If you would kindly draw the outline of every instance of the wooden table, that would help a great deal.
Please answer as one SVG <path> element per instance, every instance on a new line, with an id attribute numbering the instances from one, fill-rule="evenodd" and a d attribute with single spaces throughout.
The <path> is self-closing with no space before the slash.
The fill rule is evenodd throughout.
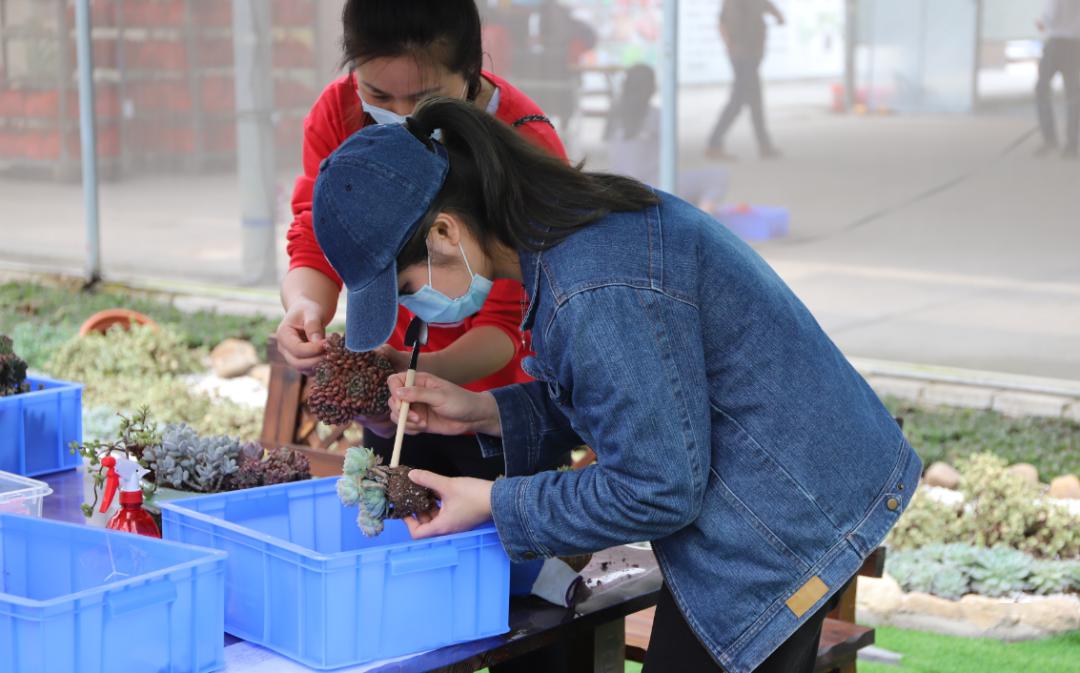
<path id="1" fill-rule="evenodd" d="M 558 607 L 534 597 L 511 599 L 509 634 L 463 643 L 383 664 L 369 665 L 355 669 L 377 673 L 418 673 L 432 671 L 443 673 L 471 673 L 556 642 L 565 642 L 569 648 L 570 673 L 623 673 L 625 657 L 625 617 L 657 604 L 662 578 L 652 551 L 631 547 L 617 547 L 598 553 L 583 572 L 590 588 L 590 595 L 573 609 Z M 44 518 L 82 523 L 82 476 L 74 470 L 41 478 L 55 490 L 44 502 Z M 281 657 L 279 671 L 309 671 Z M 228 662 L 230 648 L 242 643 L 237 639 L 226 635 L 226 658 Z M 273 662 L 258 667 L 260 673 L 274 673 Z M 225 672 L 251 670 L 227 665 Z M 353 669 L 345 668 L 338 673 L 348 673 Z"/>

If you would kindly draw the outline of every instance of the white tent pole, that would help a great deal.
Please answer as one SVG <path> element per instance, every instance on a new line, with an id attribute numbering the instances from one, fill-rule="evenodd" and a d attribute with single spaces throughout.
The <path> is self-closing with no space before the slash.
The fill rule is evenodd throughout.
<path id="1" fill-rule="evenodd" d="M 94 93 L 90 0 L 79 0 L 75 3 L 80 122 L 81 160 L 87 252 L 86 267 L 86 279 L 88 284 L 96 283 L 101 278 L 99 189 L 97 168 L 95 91 Z"/>
<path id="2" fill-rule="evenodd" d="M 665 0 L 663 4 L 661 66 L 661 95 L 660 188 L 665 191 L 675 193 L 678 179 L 678 113 L 677 104 L 678 80 L 678 0 Z"/>

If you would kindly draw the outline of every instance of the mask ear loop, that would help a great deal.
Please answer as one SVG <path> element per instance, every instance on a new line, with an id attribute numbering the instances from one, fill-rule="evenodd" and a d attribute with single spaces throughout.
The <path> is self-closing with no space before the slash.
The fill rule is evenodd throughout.
<path id="1" fill-rule="evenodd" d="M 461 242 L 459 240 L 459 249 L 463 256 L 469 275 L 470 279 L 474 276 L 472 269 L 464 250 Z M 429 264 L 430 262 L 430 256 L 429 258 Z"/>

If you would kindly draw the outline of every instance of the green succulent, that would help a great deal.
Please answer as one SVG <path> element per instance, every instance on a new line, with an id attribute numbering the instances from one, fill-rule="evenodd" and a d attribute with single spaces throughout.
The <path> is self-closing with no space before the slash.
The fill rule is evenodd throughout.
<path id="1" fill-rule="evenodd" d="M 959 462 L 963 478 L 961 486 L 965 501 L 952 504 L 939 502 L 927 496 L 924 488 L 919 489 L 907 510 L 890 533 L 889 545 L 897 549 L 915 549 L 939 543 L 960 543 L 982 547 L 1005 546 L 1047 559 L 1070 559 L 1080 557 L 1080 519 L 1063 506 L 1043 498 L 1038 488 L 1006 470 L 1006 464 L 1001 458 L 990 454 L 975 454 Z"/>
<path id="2" fill-rule="evenodd" d="M 971 568 L 972 587 L 977 593 L 992 597 L 999 597 L 1027 590 L 1029 586 L 1028 577 L 1032 572 L 1034 561 L 1030 556 L 1017 550 L 1004 547 L 996 547 L 978 555 L 975 565 Z"/>

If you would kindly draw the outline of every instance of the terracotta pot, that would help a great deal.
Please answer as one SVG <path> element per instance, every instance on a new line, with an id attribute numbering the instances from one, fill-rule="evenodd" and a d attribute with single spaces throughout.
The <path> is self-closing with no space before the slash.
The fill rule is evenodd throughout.
<path id="1" fill-rule="evenodd" d="M 89 317 L 81 326 L 79 330 L 79 337 L 85 336 L 93 332 L 104 334 L 115 325 L 122 325 L 126 330 L 133 323 L 158 329 L 158 324 L 146 315 L 131 310 L 118 308 L 101 311 Z"/>

